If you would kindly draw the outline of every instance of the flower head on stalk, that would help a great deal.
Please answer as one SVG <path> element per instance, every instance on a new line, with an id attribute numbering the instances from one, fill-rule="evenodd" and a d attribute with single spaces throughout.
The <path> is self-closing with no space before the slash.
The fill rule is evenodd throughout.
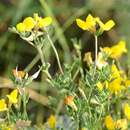
<path id="1" fill-rule="evenodd" d="M 107 63 L 102 60 L 101 55 L 100 57 L 100 61 L 97 60 L 98 50 L 98 36 L 99 36 L 105 31 L 109 31 L 115 24 L 116 23 L 112 20 L 107 21 L 105 24 L 101 21 L 99 17 L 94 17 L 90 14 L 89 14 L 86 19 L 85 21 L 84 21 L 80 19 L 76 19 L 76 22 L 78 26 L 79 27 L 83 30 L 86 30 L 90 32 L 94 35 L 95 39 L 95 64 L 94 68 L 96 72 L 96 70 L 97 64 L 99 68 L 101 68 L 105 65 L 107 65 Z M 88 56 L 90 56 L 89 54 Z"/>
<path id="2" fill-rule="evenodd" d="M 86 19 L 86 21 L 84 21 L 80 19 L 76 19 L 77 24 L 81 29 L 89 31 L 92 33 L 96 32 L 96 22 L 94 17 L 90 14 L 89 14 Z"/>
<path id="3" fill-rule="evenodd" d="M 46 18 L 39 17 L 37 13 L 34 13 L 34 17 L 27 17 L 23 20 L 24 21 L 19 23 L 16 25 L 16 29 L 19 33 L 28 32 L 32 32 L 30 31 L 41 29 L 48 26 L 52 23 L 52 18 L 50 17 L 44 17 Z"/>
<path id="4" fill-rule="evenodd" d="M 113 27 L 115 24 L 116 23 L 112 20 L 110 20 L 105 23 L 102 22 L 99 17 L 94 17 L 90 14 L 89 14 L 86 19 L 85 21 L 84 21 L 80 19 L 76 19 L 76 22 L 79 27 L 84 30 L 90 31 L 90 32 L 95 34 L 96 35 L 100 35 L 105 31 L 109 31 L 112 27 L 113 29 Z"/>

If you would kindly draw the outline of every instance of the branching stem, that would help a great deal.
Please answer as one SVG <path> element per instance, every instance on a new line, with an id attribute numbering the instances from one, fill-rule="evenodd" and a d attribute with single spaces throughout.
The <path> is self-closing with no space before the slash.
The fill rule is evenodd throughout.
<path id="1" fill-rule="evenodd" d="M 60 71 L 63 75 L 63 72 L 59 58 L 58 52 L 57 51 L 48 33 L 47 32 L 47 37 L 49 41 L 49 42 L 53 49 L 56 56 L 56 57 Z"/>

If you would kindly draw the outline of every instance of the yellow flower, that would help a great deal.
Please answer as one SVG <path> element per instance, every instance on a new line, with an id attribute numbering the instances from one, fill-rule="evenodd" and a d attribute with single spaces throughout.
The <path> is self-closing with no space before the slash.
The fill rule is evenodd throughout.
<path id="1" fill-rule="evenodd" d="M 98 29 L 101 34 L 103 31 L 107 31 L 111 29 L 115 24 L 116 23 L 112 20 L 110 20 L 104 24 L 100 19 L 101 18 L 95 17 L 94 17 L 90 14 L 89 14 L 86 19 L 86 21 L 84 21 L 80 19 L 76 19 L 76 22 L 79 27 L 84 30 L 91 31 L 89 32 L 95 33 Z M 96 31 L 96 25 L 99 25 L 99 27 Z"/>
<path id="2" fill-rule="evenodd" d="M 118 44 L 113 46 L 109 48 L 110 47 L 106 47 L 102 49 L 105 53 L 109 55 L 109 57 L 113 58 L 114 59 L 119 59 L 123 53 L 127 53 L 126 44 L 126 42 L 125 41 L 121 41 L 119 42 L 118 43 Z"/>
<path id="3" fill-rule="evenodd" d="M 124 87 L 125 86 L 121 85 L 122 80 L 123 79 L 119 78 L 117 79 L 116 79 L 110 82 L 108 86 L 108 90 L 109 89 L 111 93 L 117 94 L 121 92 L 122 89 L 123 91 Z"/>
<path id="4" fill-rule="evenodd" d="M 112 52 L 110 47 L 103 47 L 105 48 L 101 48 L 101 52 L 102 51 L 109 56 L 110 56 Z"/>
<path id="5" fill-rule="evenodd" d="M 130 107 L 128 103 L 127 102 L 124 106 L 124 113 L 128 120 L 130 120 Z"/>
<path id="6" fill-rule="evenodd" d="M 38 27 L 41 28 L 49 26 L 52 22 L 52 18 L 50 17 L 47 17 L 39 19 L 38 23 Z"/>
<path id="7" fill-rule="evenodd" d="M 55 127 L 56 129 L 56 117 L 53 115 L 51 115 L 48 120 L 48 121 L 50 128 L 54 129 Z"/>
<path id="8" fill-rule="evenodd" d="M 114 63 L 111 68 L 112 76 L 111 74 L 111 79 L 112 81 L 108 84 L 108 88 L 111 93 L 117 94 L 121 92 L 121 90 L 123 90 L 125 88 L 122 84 L 123 79 L 120 74 L 121 73 L 118 69 Z"/>
<path id="9" fill-rule="evenodd" d="M 0 102 L 0 112 L 8 110 L 7 109 L 7 104 L 6 104 L 4 99 L 1 99 Z"/>
<path id="10" fill-rule="evenodd" d="M 17 97 L 18 95 L 18 90 L 16 89 L 14 90 L 9 94 L 11 95 L 7 95 L 8 99 L 9 99 L 9 103 L 12 104 L 16 104 L 18 101 Z"/>
<path id="11" fill-rule="evenodd" d="M 68 96 L 64 99 L 64 103 L 69 106 L 76 111 L 77 111 L 77 107 L 75 103 L 74 102 L 74 97 L 72 96 Z"/>
<path id="12" fill-rule="evenodd" d="M 102 91 L 104 86 L 103 85 L 101 82 L 98 82 L 97 85 L 98 90 L 101 91 Z"/>
<path id="13" fill-rule="evenodd" d="M 35 13 L 34 16 L 34 20 L 35 20 L 38 27 L 41 28 L 48 26 L 52 23 L 52 18 L 50 17 L 44 17 L 46 18 L 39 17 L 37 13 Z"/>
<path id="14" fill-rule="evenodd" d="M 90 65 L 93 63 L 92 59 L 91 52 L 89 52 L 85 53 L 85 55 L 83 61 L 88 63 L 88 65 Z"/>
<path id="15" fill-rule="evenodd" d="M 109 31 L 115 24 L 116 23 L 112 20 L 110 20 L 104 24 L 100 19 L 101 18 L 96 18 L 96 21 L 99 25 L 101 30 L 104 31 Z"/>
<path id="16" fill-rule="evenodd" d="M 34 28 L 35 24 L 35 22 L 33 18 L 32 17 L 28 17 L 24 19 L 23 24 L 25 25 L 25 29 L 26 31 L 30 31 Z"/>
<path id="17" fill-rule="evenodd" d="M 105 117 L 105 125 L 108 130 L 115 130 L 115 123 L 110 115 L 109 115 Z"/>
<path id="18" fill-rule="evenodd" d="M 23 23 L 19 23 L 16 25 L 16 29 L 20 32 L 23 32 L 27 30 L 24 28 L 26 28 L 24 24 Z"/>
<path id="19" fill-rule="evenodd" d="M 77 24 L 81 29 L 89 31 L 93 33 L 96 32 L 96 28 L 95 25 L 96 27 L 96 22 L 94 17 L 90 14 L 89 14 L 86 19 L 86 21 L 84 21 L 80 19 L 76 19 L 76 22 Z"/>
<path id="20" fill-rule="evenodd" d="M 126 130 L 127 128 L 128 123 L 127 125 L 127 119 L 120 119 L 116 121 L 115 126 L 116 124 L 116 129 L 121 130 Z"/>
<path id="21" fill-rule="evenodd" d="M 120 72 L 114 63 L 111 68 L 112 73 L 111 77 L 112 81 L 109 83 L 108 87 L 111 92 L 117 94 L 120 92 L 122 91 L 120 90 L 122 90 L 126 87 L 122 85 L 123 78 L 121 76 L 121 70 Z"/>
<path id="22" fill-rule="evenodd" d="M 118 44 L 112 47 L 111 46 L 112 53 L 111 54 L 111 58 L 115 58 L 116 59 L 120 58 L 122 54 L 127 52 L 126 46 L 126 42 L 124 41 L 120 41 Z"/>
<path id="23" fill-rule="evenodd" d="M 120 72 L 115 64 L 114 63 L 111 67 L 112 74 L 111 78 L 115 79 L 120 78 Z"/>

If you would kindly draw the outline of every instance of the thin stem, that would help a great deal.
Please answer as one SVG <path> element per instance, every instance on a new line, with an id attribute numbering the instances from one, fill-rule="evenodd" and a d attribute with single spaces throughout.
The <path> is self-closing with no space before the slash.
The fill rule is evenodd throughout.
<path id="1" fill-rule="evenodd" d="M 41 48 L 39 47 L 37 47 L 38 52 L 43 66 L 45 65 L 45 63 L 43 53 Z M 45 70 L 44 73 L 49 77 L 47 78 L 51 79 L 51 76 L 48 71 Z"/>
<path id="2" fill-rule="evenodd" d="M 39 47 L 37 47 L 38 52 L 43 66 L 44 65 L 45 65 L 43 53 L 41 48 Z"/>
<path id="3" fill-rule="evenodd" d="M 53 18 L 53 25 L 55 26 L 53 26 L 55 29 L 54 28 L 55 32 L 55 37 L 54 35 L 55 39 L 54 37 L 55 41 L 57 39 L 62 47 L 65 53 L 65 61 L 68 63 L 70 63 L 71 59 L 69 47 L 67 44 L 67 41 L 65 36 L 64 35 L 62 28 L 61 28 L 59 23 L 55 17 L 52 10 L 51 9 L 47 1 L 45 0 L 39 0 L 40 3 L 43 9 L 43 13 L 45 13 L 45 15 L 50 16 Z"/>
<path id="4" fill-rule="evenodd" d="M 63 72 L 59 58 L 58 52 L 57 51 L 48 33 L 47 32 L 47 37 L 49 41 L 49 42 L 51 45 L 53 49 L 56 56 L 56 57 L 60 71 L 63 75 Z"/>
<path id="5" fill-rule="evenodd" d="M 96 34 L 95 37 L 95 68 L 94 66 L 96 72 L 97 61 L 97 57 L 98 49 L 98 40 Z"/>
<path id="6" fill-rule="evenodd" d="M 40 58 L 39 54 L 38 53 L 35 57 L 28 65 L 24 70 L 25 72 L 29 72 L 39 60 Z"/>
<path id="7" fill-rule="evenodd" d="M 80 70 L 80 68 L 78 68 L 75 73 L 72 79 L 72 81 L 74 81 L 78 74 Z"/>
<path id="8" fill-rule="evenodd" d="M 7 111 L 7 118 L 10 125 L 10 114 L 8 109 Z"/>
<path id="9" fill-rule="evenodd" d="M 27 114 L 27 110 L 25 109 L 27 109 L 26 105 L 27 105 L 26 101 L 27 103 L 26 98 L 26 93 L 24 92 L 22 99 L 23 97 L 23 118 L 26 119 L 28 118 Z"/>

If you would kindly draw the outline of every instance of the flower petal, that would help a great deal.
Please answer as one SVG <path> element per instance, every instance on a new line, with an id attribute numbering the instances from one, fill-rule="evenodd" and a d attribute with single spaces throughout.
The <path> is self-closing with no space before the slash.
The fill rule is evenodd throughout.
<path id="1" fill-rule="evenodd" d="M 39 26 L 40 28 L 48 26 L 52 23 L 52 18 L 50 17 L 44 17 L 46 18 L 42 18 L 39 22 Z"/>
<path id="2" fill-rule="evenodd" d="M 17 31 L 20 32 L 24 32 L 25 30 L 25 25 L 22 23 L 18 23 L 16 26 Z"/>
<path id="3" fill-rule="evenodd" d="M 5 103 L 5 99 L 1 99 L 0 102 L 0 112 L 8 110 L 7 109 L 7 104 Z"/>
<path id="4" fill-rule="evenodd" d="M 107 31 L 111 29 L 115 24 L 116 23 L 112 20 L 109 20 L 109 21 L 105 23 L 103 30 Z"/>
<path id="5" fill-rule="evenodd" d="M 80 19 L 76 19 L 76 22 L 79 27 L 84 30 L 87 30 L 89 28 L 86 26 L 86 22 Z"/>
<path id="6" fill-rule="evenodd" d="M 105 121 L 105 125 L 108 130 L 115 130 L 115 123 L 110 115 L 108 115 L 107 117 L 106 115 Z"/>
<path id="7" fill-rule="evenodd" d="M 28 17 L 24 19 L 23 23 L 26 27 L 26 31 L 30 31 L 34 28 L 35 24 L 35 22 L 33 18 L 32 17 Z"/>
<path id="8" fill-rule="evenodd" d="M 16 104 L 18 100 L 17 98 L 18 94 L 18 90 L 17 89 L 13 90 L 10 94 L 11 95 L 7 95 L 8 98 L 10 103 L 12 104 Z"/>

